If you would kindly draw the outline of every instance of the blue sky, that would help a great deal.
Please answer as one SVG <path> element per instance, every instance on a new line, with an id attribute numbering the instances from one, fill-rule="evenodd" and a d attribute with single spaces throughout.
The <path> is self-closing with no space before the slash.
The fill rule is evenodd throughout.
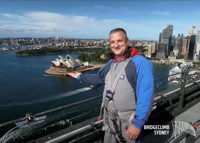
<path id="1" fill-rule="evenodd" d="M 0 0 L 0 38 L 7 37 L 57 37 L 55 36 L 71 38 L 84 38 L 103 39 L 108 38 L 109 31 L 117 27 L 121 27 L 126 30 L 130 39 L 143 40 L 158 40 L 159 34 L 163 28 L 170 24 L 174 25 L 174 31 L 173 33 L 176 37 L 179 32 L 187 35 L 189 29 L 194 25 L 196 26 L 196 31 L 200 29 L 200 2 L 197 0 L 178 0 L 174 1 L 170 0 L 140 0 L 133 1 L 131 0 L 79 0 L 8 0 Z"/>

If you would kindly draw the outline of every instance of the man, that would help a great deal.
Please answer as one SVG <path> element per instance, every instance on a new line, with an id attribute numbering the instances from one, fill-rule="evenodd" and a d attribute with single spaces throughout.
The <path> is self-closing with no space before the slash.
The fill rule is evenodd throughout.
<path id="1" fill-rule="evenodd" d="M 152 64 L 146 59 L 138 53 L 137 49 L 131 49 L 129 46 L 129 40 L 125 30 L 121 28 L 116 28 L 111 31 L 109 36 L 110 44 L 111 49 L 115 56 L 114 60 L 110 60 L 104 67 L 99 70 L 97 74 L 82 74 L 78 72 L 72 73 L 67 73 L 71 76 L 78 79 L 81 82 L 86 83 L 90 85 L 94 85 L 105 84 L 103 96 L 104 112 L 104 131 L 105 129 L 104 143 L 127 142 L 135 142 L 139 135 L 143 126 L 147 120 L 151 112 L 153 100 L 153 96 L 154 84 Z"/>

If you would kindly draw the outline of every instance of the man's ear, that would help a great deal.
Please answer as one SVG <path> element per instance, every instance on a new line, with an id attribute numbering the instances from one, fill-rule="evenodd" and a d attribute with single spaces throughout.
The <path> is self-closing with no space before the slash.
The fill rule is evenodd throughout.
<path id="1" fill-rule="evenodd" d="M 127 44 L 130 45 L 130 42 L 128 38 L 127 39 Z"/>

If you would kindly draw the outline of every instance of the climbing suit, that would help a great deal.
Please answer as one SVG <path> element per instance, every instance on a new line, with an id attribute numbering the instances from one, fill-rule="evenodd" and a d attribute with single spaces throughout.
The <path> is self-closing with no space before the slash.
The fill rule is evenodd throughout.
<path id="1" fill-rule="evenodd" d="M 142 129 L 145 122 L 149 116 L 151 112 L 153 100 L 154 81 L 152 71 L 152 64 L 148 60 L 143 57 L 139 55 L 134 55 L 136 56 L 130 58 L 127 64 L 124 69 L 123 66 L 128 59 L 124 59 L 120 61 L 111 60 L 95 74 L 81 74 L 77 79 L 82 83 L 86 83 L 89 85 L 96 85 L 105 84 L 103 95 L 104 112 L 103 114 L 105 135 L 104 139 L 104 143 L 112 143 L 119 142 L 119 137 L 115 134 L 120 134 L 128 143 L 131 142 L 133 143 L 135 141 L 130 141 L 126 132 L 126 127 L 127 129 L 131 123 L 137 128 Z M 118 73 L 118 81 L 113 91 L 112 89 L 112 84 L 115 80 Z M 115 125 L 113 125 L 113 120 L 116 120 L 117 128 L 118 126 L 119 133 L 116 133 Z M 108 97 L 112 97 L 112 101 L 108 104 L 105 104 Z M 115 106 L 115 108 L 111 108 L 111 106 Z M 111 112 L 115 110 L 117 112 Z M 112 102 L 115 104 L 110 104 Z M 121 73 L 119 74 L 119 70 Z M 121 72 L 122 67 L 123 69 Z"/>
<path id="2" fill-rule="evenodd" d="M 129 140 L 127 135 L 126 133 L 126 129 L 130 126 L 131 122 L 131 119 L 128 119 L 132 116 L 133 117 L 135 109 L 135 99 L 134 92 L 132 87 L 126 83 L 127 82 L 125 71 L 125 67 L 127 66 L 128 62 L 130 62 L 131 58 L 128 58 L 121 62 L 116 64 L 112 63 L 111 67 L 105 79 L 106 81 L 103 101 L 104 107 L 104 125 L 103 129 L 105 130 L 105 135 L 104 142 L 110 142 L 112 143 L 117 142 L 126 143 L 131 142 L 135 142 L 130 140 Z M 131 102 L 129 101 L 133 101 L 131 105 L 128 106 L 130 107 L 126 107 L 126 103 Z M 124 110 L 118 105 L 122 105 L 120 104 L 124 104 Z M 115 92 L 119 89 L 116 88 L 121 88 L 121 92 Z M 120 102 L 120 101 L 122 98 L 127 102 Z M 127 94 L 122 90 L 129 91 Z M 119 102 L 116 102 L 118 100 Z M 122 86 L 125 85 L 127 86 Z"/>

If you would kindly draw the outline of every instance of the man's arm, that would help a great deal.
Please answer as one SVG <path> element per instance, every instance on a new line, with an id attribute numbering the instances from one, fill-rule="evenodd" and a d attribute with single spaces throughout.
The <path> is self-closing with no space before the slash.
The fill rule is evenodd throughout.
<path id="1" fill-rule="evenodd" d="M 150 114 L 152 109 L 153 99 L 154 85 L 153 70 L 152 65 L 148 60 L 141 56 L 137 55 L 132 59 L 136 66 L 137 77 L 136 92 L 136 96 L 137 100 L 135 116 L 133 120 L 132 119 L 132 123 L 127 130 L 127 134 L 128 134 L 130 140 L 136 140 L 138 137 L 141 131 L 141 129 L 145 123 Z"/>
<path id="2" fill-rule="evenodd" d="M 105 80 L 105 77 L 110 68 L 110 66 L 112 62 L 112 60 L 111 60 L 103 67 L 95 74 L 85 74 L 78 72 L 72 72 L 67 74 L 75 78 L 81 82 L 79 83 L 84 83 L 90 85 L 97 85 L 104 84 Z"/>
<path id="3" fill-rule="evenodd" d="M 152 110 L 152 106 L 154 98 L 154 86 L 153 69 L 152 64 L 145 58 L 141 56 L 135 56 L 134 59 L 133 59 L 136 65 L 137 78 L 136 93 L 137 102 L 136 107 L 135 117 L 132 121 L 133 124 L 136 128 L 141 129 L 145 123 L 145 122 L 148 118 Z"/>

